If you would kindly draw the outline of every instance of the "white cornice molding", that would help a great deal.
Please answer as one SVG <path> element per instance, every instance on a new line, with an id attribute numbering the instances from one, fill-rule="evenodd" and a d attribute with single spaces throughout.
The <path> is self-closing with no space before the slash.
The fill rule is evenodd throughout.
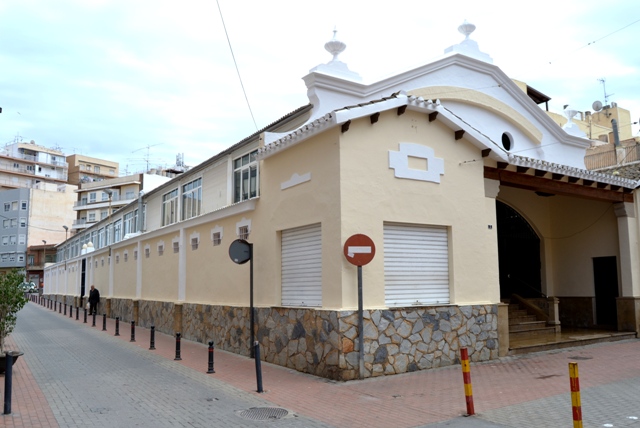
<path id="1" fill-rule="evenodd" d="M 521 166 L 564 175 L 622 187 L 634 189 L 640 184 L 640 182 L 621 177 L 564 165 L 554 163 L 546 161 L 509 154 L 509 164 L 516 166 Z"/>

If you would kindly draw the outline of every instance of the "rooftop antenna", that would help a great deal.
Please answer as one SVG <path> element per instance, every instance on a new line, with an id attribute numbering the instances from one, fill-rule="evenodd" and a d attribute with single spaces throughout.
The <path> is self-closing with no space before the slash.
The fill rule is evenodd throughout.
<path id="1" fill-rule="evenodd" d="M 146 163 L 146 172 L 150 171 L 149 170 L 149 150 L 152 146 L 153 147 L 163 144 L 164 143 L 157 143 L 159 144 L 149 145 L 133 151 L 130 153 L 134 153 L 144 149 L 148 150 L 147 151 L 147 153 L 144 159 Z"/>
<path id="2" fill-rule="evenodd" d="M 613 94 L 607 94 L 606 89 L 606 79 L 604 78 L 599 78 L 601 79 L 597 79 L 603 86 L 605 104 L 608 104 L 608 100 L 610 96 L 615 95 Z"/>

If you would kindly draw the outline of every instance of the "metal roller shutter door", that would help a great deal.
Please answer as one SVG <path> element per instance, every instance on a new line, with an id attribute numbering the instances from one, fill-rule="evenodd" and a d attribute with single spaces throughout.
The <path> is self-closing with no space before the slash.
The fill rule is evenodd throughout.
<path id="1" fill-rule="evenodd" d="M 322 305 L 322 277 L 321 228 L 320 224 L 306 226 L 282 231 L 282 263 L 281 267 L 282 283 L 282 306 L 314 306 L 318 307 Z"/>
<path id="2" fill-rule="evenodd" d="M 450 300 L 449 290 L 448 241 L 448 231 L 446 227 L 385 224 L 384 229 L 385 304 L 390 307 L 398 307 L 414 305 L 448 304 Z"/>

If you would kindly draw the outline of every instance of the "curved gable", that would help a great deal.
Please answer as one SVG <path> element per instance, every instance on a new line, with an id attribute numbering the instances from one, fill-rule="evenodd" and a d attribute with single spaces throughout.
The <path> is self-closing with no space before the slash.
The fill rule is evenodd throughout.
<path id="1" fill-rule="evenodd" d="M 484 93 L 471 89 L 453 86 L 435 86 L 422 88 L 410 91 L 410 95 L 419 96 L 428 99 L 435 99 L 456 101 L 471 105 L 478 106 L 490 111 L 507 120 L 529 137 L 531 141 L 540 145 L 543 137 L 543 133 L 521 114 L 510 106 Z"/>

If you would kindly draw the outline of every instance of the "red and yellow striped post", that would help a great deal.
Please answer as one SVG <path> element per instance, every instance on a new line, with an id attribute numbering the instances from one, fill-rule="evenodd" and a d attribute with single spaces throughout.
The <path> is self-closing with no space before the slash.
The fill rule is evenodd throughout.
<path id="1" fill-rule="evenodd" d="M 569 365 L 570 382 L 571 392 L 572 409 L 573 417 L 573 428 L 583 428 L 581 406 L 580 392 L 579 381 L 578 368 L 578 364 L 572 361 Z"/>
<path id="2" fill-rule="evenodd" d="M 467 348 L 461 348 L 461 363 L 463 375 L 465 394 L 467 413 L 468 417 L 469 416 L 475 415 L 474 408 L 471 379 L 470 372 L 470 366 L 469 361 L 468 352 Z"/>

